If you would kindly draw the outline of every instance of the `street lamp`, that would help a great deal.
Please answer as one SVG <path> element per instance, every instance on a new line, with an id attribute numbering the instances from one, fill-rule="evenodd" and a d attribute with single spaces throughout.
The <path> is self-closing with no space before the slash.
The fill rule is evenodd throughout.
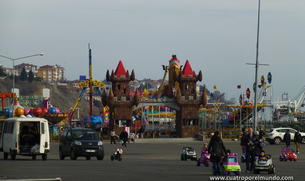
<path id="1" fill-rule="evenodd" d="M 14 69 L 15 63 L 14 64 L 15 60 L 18 60 L 32 57 L 37 56 L 42 56 L 45 54 L 43 53 L 38 53 L 40 54 L 36 54 L 22 57 L 16 58 L 11 58 L 6 56 L 0 55 L 0 57 L 3 57 L 9 59 L 13 61 L 13 104 L 12 109 L 15 103 L 15 97 L 14 99 L 15 93 L 14 91 L 15 87 L 15 67 Z"/>
<path id="2" fill-rule="evenodd" d="M 259 34 L 260 16 L 260 0 L 258 2 L 258 17 L 257 32 L 257 36 L 256 53 L 256 62 L 255 64 L 251 63 L 246 63 L 249 65 L 255 65 L 255 78 L 254 97 L 254 105 L 253 120 L 254 124 L 253 127 L 253 131 L 256 131 L 257 129 L 257 94 L 258 80 L 257 82 L 258 76 L 258 69 L 259 65 L 264 65 L 269 66 L 269 64 L 259 64 L 258 57 L 259 53 Z"/>

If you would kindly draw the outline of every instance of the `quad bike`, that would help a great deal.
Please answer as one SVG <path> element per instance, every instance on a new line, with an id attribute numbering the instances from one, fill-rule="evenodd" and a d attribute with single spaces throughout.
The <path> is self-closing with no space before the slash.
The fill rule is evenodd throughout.
<path id="1" fill-rule="evenodd" d="M 210 158 L 210 153 L 209 155 L 208 151 L 205 151 L 203 149 L 200 157 L 197 161 L 197 166 L 200 166 L 200 164 L 204 164 L 207 168 L 209 166 Z"/>
<path id="2" fill-rule="evenodd" d="M 111 154 L 111 161 L 115 160 L 122 161 L 122 159 L 123 149 L 121 149 L 117 148 L 115 152 L 114 152 L 112 156 Z"/>

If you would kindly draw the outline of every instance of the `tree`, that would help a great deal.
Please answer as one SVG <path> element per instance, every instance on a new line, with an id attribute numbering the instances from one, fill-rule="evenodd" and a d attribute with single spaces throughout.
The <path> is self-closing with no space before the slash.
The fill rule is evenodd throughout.
<path id="1" fill-rule="evenodd" d="M 42 81 L 42 78 L 38 77 L 35 77 L 34 80 L 37 81 Z"/>
<path id="2" fill-rule="evenodd" d="M 20 75 L 20 80 L 23 81 L 27 80 L 27 75 L 25 69 L 25 68 L 24 66 Z"/>
<path id="3" fill-rule="evenodd" d="M 20 76 L 15 76 L 15 82 L 21 81 L 20 80 Z M 13 75 L 10 75 L 9 78 L 13 80 Z"/>
<path id="4" fill-rule="evenodd" d="M 32 70 L 30 70 L 28 79 L 30 83 L 33 82 L 34 78 L 34 74 L 33 74 Z"/>

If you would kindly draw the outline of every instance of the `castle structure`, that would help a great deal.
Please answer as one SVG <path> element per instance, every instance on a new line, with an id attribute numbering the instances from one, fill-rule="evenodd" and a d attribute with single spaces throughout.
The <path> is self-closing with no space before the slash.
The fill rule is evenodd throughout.
<path id="1" fill-rule="evenodd" d="M 194 71 L 193 71 L 188 60 L 187 60 L 182 70 L 179 74 L 174 75 L 174 80 L 178 83 L 179 87 L 177 89 L 177 93 L 175 99 L 180 108 L 181 109 L 176 111 L 176 129 L 178 137 L 193 137 L 197 135 L 199 131 L 199 111 L 200 105 L 205 106 L 207 101 L 206 96 L 206 91 L 204 91 L 202 96 L 197 96 L 196 85 L 197 81 L 202 81 L 202 74 L 201 70 L 197 76 Z"/>
<path id="2" fill-rule="evenodd" d="M 131 81 L 135 80 L 135 75 L 133 69 L 131 75 L 129 75 L 129 71 L 124 68 L 122 61 L 120 61 L 115 71 L 112 70 L 111 76 L 107 69 L 106 80 L 112 82 L 112 86 L 107 97 L 105 89 L 102 94 L 102 102 L 105 107 L 107 104 L 110 109 L 109 114 L 110 112 L 110 117 L 109 128 L 110 130 L 114 129 L 115 124 L 119 125 L 120 121 L 124 120 L 127 127 L 131 127 L 132 115 L 132 106 L 139 104 L 139 97 L 137 89 L 134 100 L 131 100 L 131 91 L 129 85 Z"/>
<path id="3" fill-rule="evenodd" d="M 197 81 L 202 81 L 202 75 L 201 70 L 197 76 L 192 69 L 188 60 L 186 62 L 182 70 L 180 70 L 179 61 L 175 55 L 170 62 L 171 75 L 170 79 L 173 87 L 175 87 L 176 94 L 174 94 L 172 88 L 170 92 L 176 103 L 178 105 L 176 109 L 176 131 L 178 137 L 192 137 L 197 136 L 199 129 L 199 111 L 200 105 L 206 106 L 207 100 L 206 90 L 205 88 L 201 96 L 197 96 L 196 85 Z M 122 61 L 120 61 L 115 71 L 112 70 L 111 76 L 108 69 L 105 78 L 112 83 L 112 85 L 107 96 L 105 88 L 102 94 L 102 102 L 104 106 L 108 106 L 110 109 L 110 117 L 109 128 L 110 130 L 115 129 L 119 131 L 120 128 L 114 126 L 120 124 L 120 121 L 125 120 L 125 126 L 130 127 L 132 123 L 132 117 L 133 107 L 139 105 L 140 101 L 140 97 L 138 93 L 138 89 L 136 89 L 135 96 L 132 98 L 129 85 L 131 81 L 135 80 L 135 74 L 133 69 L 131 75 L 124 68 Z"/>

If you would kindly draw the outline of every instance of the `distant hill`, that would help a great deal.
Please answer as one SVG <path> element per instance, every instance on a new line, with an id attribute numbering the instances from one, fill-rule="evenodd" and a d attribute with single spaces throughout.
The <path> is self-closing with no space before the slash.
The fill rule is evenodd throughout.
<path id="1" fill-rule="evenodd" d="M 50 88 L 51 97 L 50 101 L 53 106 L 59 108 L 63 112 L 69 113 L 71 108 L 73 107 L 80 94 L 81 90 L 79 89 L 72 88 L 72 86 L 68 84 L 67 86 L 59 86 L 55 83 L 49 83 L 41 81 L 29 83 L 28 81 L 15 81 L 15 88 L 19 88 L 19 95 L 43 95 L 43 88 Z M 85 100 L 86 99 L 82 99 L 78 105 L 79 111 L 80 120 L 82 116 L 87 116 L 90 114 L 89 105 L 89 101 Z M 6 79 L 0 79 L 0 92 L 11 92 L 13 80 L 6 77 Z M 99 111 L 98 107 L 93 106 L 93 116 L 99 116 Z M 77 119 L 78 111 L 76 110 L 73 115 L 73 119 Z"/>

